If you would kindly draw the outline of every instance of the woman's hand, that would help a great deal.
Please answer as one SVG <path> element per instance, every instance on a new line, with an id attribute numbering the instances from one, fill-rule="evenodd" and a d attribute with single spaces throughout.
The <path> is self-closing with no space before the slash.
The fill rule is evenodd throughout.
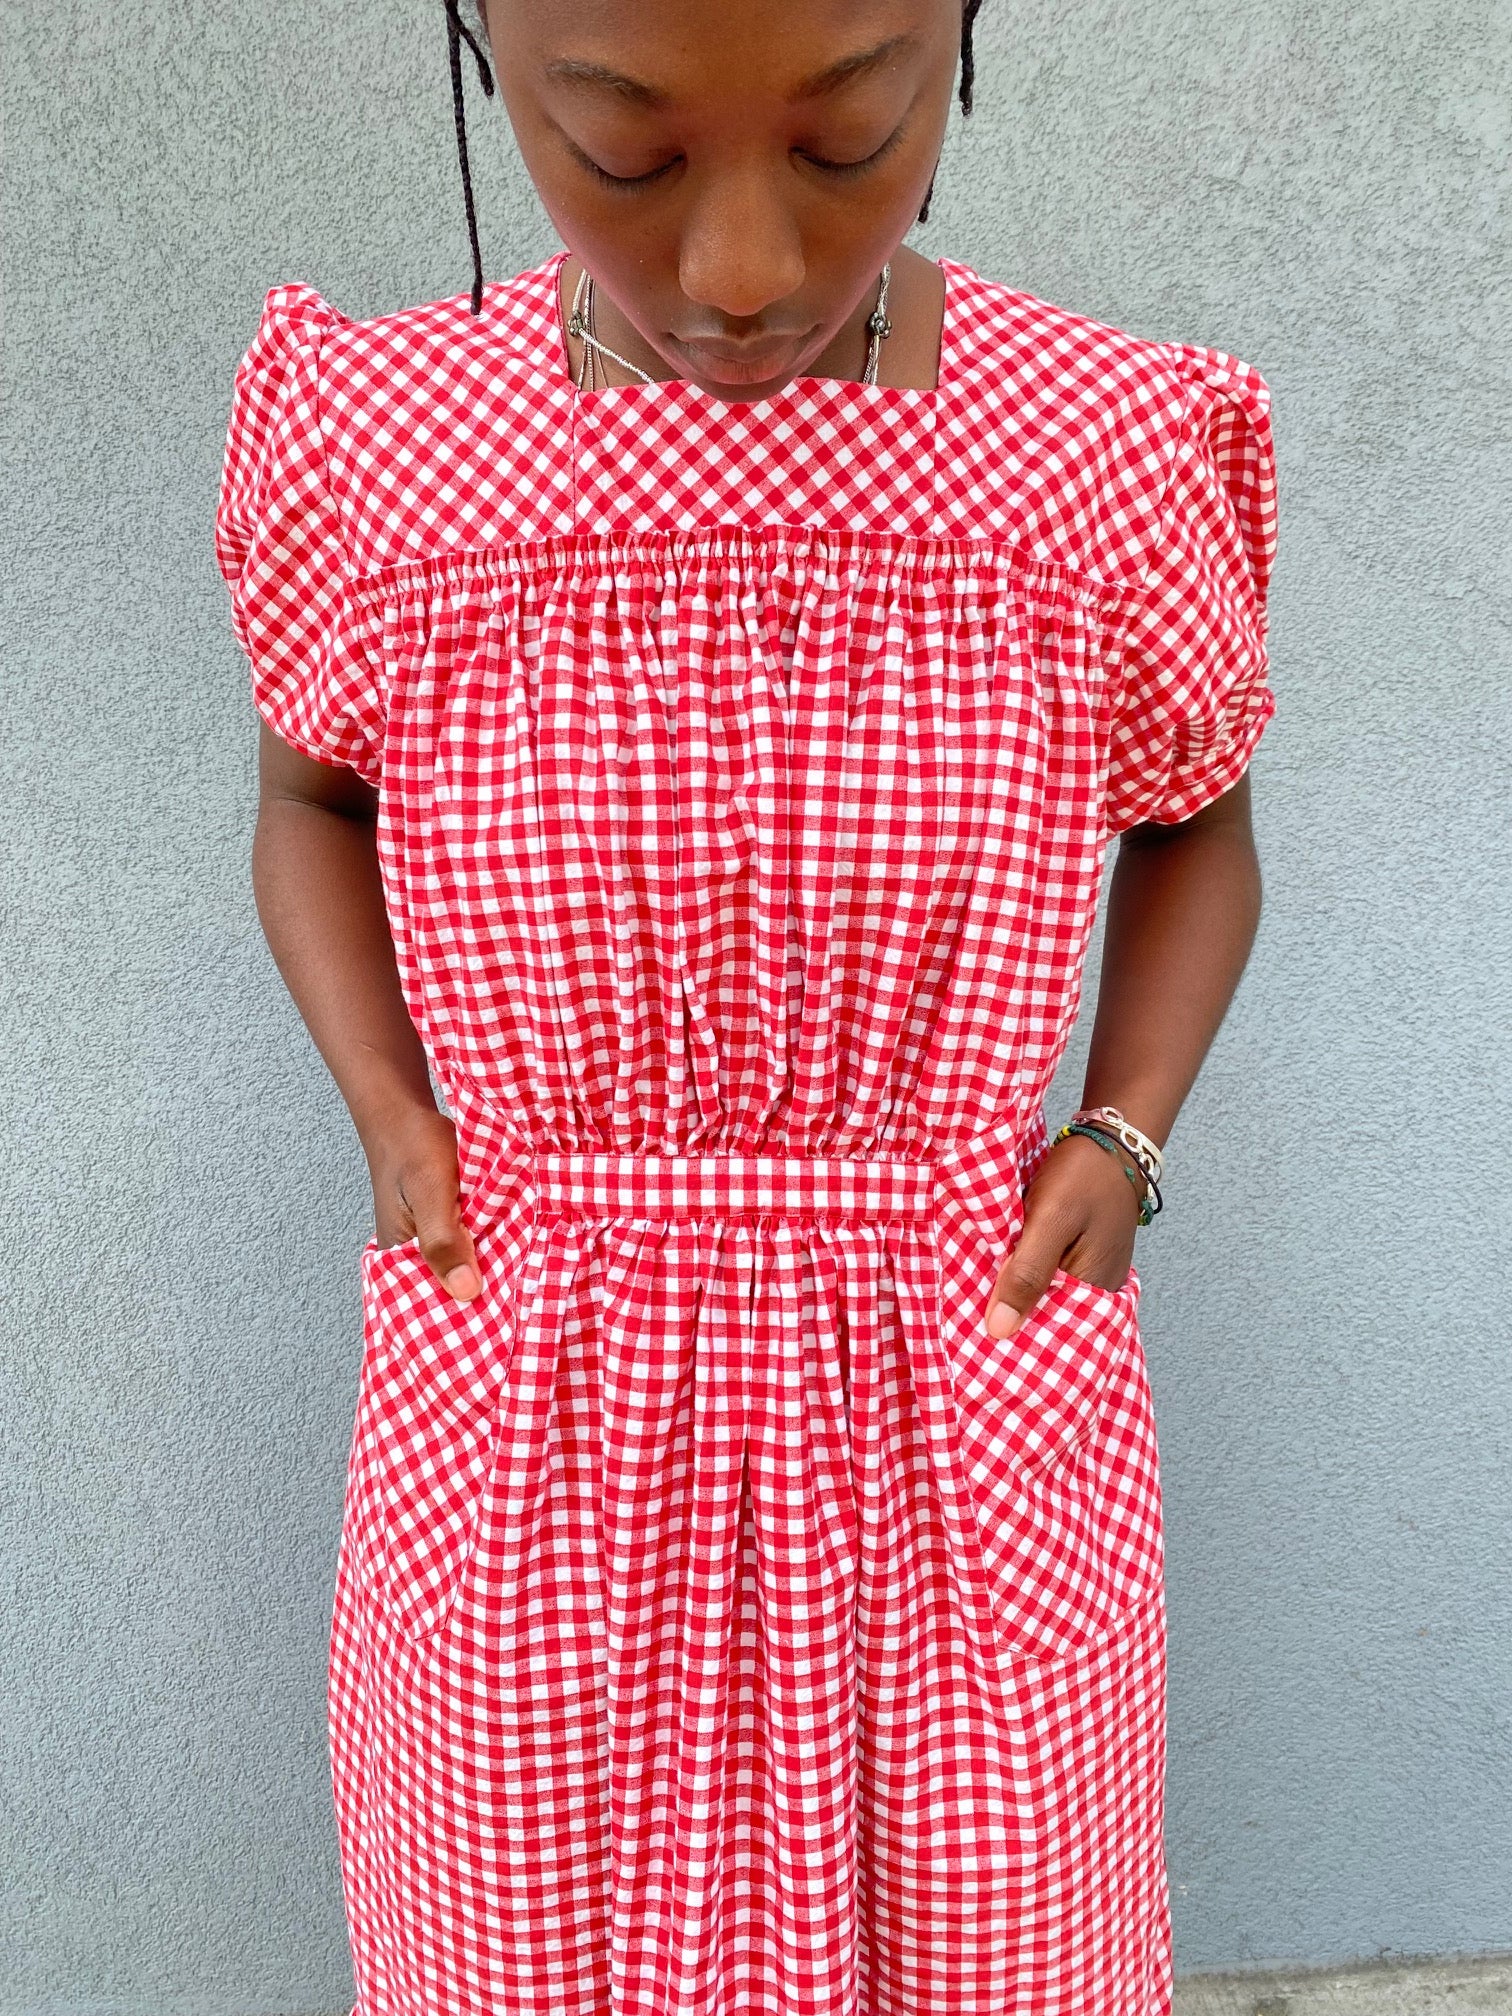
<path id="1" fill-rule="evenodd" d="M 1095 1286 L 1116 1291 L 1124 1285 L 1131 1265 L 1144 1187 L 1141 1171 L 1138 1191 L 1123 1172 L 1123 1163 L 1093 1141 L 1074 1135 L 1052 1147 L 1025 1195 L 1025 1222 L 1018 1241 L 1002 1268 L 988 1302 L 987 1330 L 993 1337 L 1009 1338 L 1049 1286 L 1057 1267 Z"/>
<path id="2" fill-rule="evenodd" d="M 379 1247 L 394 1246 L 416 1238 L 422 1255 L 442 1285 L 458 1300 L 470 1300 L 481 1291 L 481 1276 L 472 1239 L 462 1219 L 455 1130 L 452 1121 L 437 1108 L 415 1108 L 383 1130 L 368 1153 L 375 1208 L 375 1234 Z"/>

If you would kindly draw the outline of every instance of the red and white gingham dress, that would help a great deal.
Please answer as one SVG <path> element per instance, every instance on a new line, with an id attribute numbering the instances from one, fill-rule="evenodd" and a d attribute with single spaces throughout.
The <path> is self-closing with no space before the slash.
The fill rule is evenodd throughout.
<path id="1" fill-rule="evenodd" d="M 362 1254 L 365 1334 L 330 1643 L 330 1751 L 360 2016 L 1157 2016 L 1170 2000 L 1168 1897 L 1161 1849 L 1165 1677 L 1160 1496 L 1135 1273 L 1115 1292 L 1061 1274 L 1011 1341 L 986 1336 L 983 1310 L 1049 1134 L 1042 1103 L 1074 1016 L 1109 834 L 1190 815 L 1238 780 L 1272 711 L 1264 636 L 1275 496 L 1266 386 L 1246 364 L 1204 347 L 1143 341 L 1032 299 L 952 261 L 937 391 L 801 377 L 771 399 L 728 404 L 684 381 L 576 393 L 561 345 L 556 256 L 487 292 L 353 321 L 304 284 L 274 287 L 236 381 L 215 537 L 260 713 L 291 744 L 376 785 L 386 899 L 406 998 L 459 1133 L 463 1195 L 485 1282 L 477 1301 L 454 1304 L 410 1244 Z"/>

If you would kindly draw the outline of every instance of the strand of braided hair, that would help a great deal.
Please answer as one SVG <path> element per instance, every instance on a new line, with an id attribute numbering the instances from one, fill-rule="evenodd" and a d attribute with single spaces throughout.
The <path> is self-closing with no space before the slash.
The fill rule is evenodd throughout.
<path id="1" fill-rule="evenodd" d="M 455 130 L 473 270 L 470 301 L 472 315 L 480 314 L 483 286 L 482 263 L 466 132 L 462 53 L 464 42 L 475 60 L 482 89 L 487 97 L 493 97 L 496 84 L 478 37 L 461 17 L 461 0 L 444 0 L 448 33 L 449 61 Z M 964 116 L 973 111 L 975 75 L 974 24 L 983 0 L 963 0 L 958 99 Z M 935 183 L 932 175 L 917 221 L 922 222 L 928 219 Z"/>

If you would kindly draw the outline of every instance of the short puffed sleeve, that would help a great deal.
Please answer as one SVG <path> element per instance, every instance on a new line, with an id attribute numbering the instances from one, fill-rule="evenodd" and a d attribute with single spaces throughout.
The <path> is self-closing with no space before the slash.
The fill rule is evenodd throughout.
<path id="1" fill-rule="evenodd" d="M 1189 818 L 1240 780 L 1276 704 L 1268 679 L 1268 594 L 1276 541 L 1276 477 L 1268 387 L 1252 366 L 1200 346 L 1175 345 L 1185 405 L 1153 556 L 1142 578 L 1127 591 L 1116 635 L 1117 669 L 1106 808 L 1108 831 L 1116 833 L 1143 822 L 1174 823 Z"/>
<path id="2" fill-rule="evenodd" d="M 267 294 L 259 328 L 236 370 L 214 532 L 217 561 L 230 589 L 233 631 L 249 661 L 254 705 L 276 734 L 315 761 L 351 768 L 375 788 L 380 781 L 384 712 L 372 614 L 352 598 L 353 583 L 337 506 L 330 489 L 321 427 L 320 372 L 322 343 L 345 319 L 307 285 L 276 286 Z"/>

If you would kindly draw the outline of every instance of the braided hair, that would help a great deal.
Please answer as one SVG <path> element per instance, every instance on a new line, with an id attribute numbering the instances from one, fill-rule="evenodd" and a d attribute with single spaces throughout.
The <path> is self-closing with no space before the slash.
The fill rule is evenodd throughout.
<path id="1" fill-rule="evenodd" d="M 444 0 L 448 34 L 450 72 L 456 139 L 473 267 L 471 313 L 480 313 L 483 284 L 481 256 L 467 144 L 463 83 L 462 45 L 466 43 L 476 63 L 484 95 L 493 97 L 496 85 L 479 39 L 461 17 L 461 0 Z M 975 75 L 974 24 L 983 0 L 963 0 L 958 99 L 964 116 L 973 111 Z M 917 220 L 923 222 L 928 218 L 935 182 L 933 174 Z"/>

